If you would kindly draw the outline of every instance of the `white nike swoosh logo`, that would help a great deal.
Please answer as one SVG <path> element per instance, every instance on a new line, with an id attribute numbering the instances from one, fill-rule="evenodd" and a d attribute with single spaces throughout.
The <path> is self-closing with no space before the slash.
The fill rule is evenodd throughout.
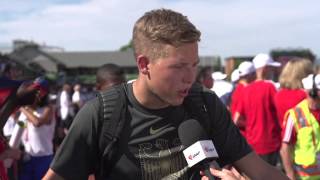
<path id="1" fill-rule="evenodd" d="M 157 129 L 153 129 L 153 127 L 150 127 L 150 134 L 152 135 L 156 134 L 160 132 L 166 128 L 170 126 L 170 124 L 168 124 L 164 126 Z"/>

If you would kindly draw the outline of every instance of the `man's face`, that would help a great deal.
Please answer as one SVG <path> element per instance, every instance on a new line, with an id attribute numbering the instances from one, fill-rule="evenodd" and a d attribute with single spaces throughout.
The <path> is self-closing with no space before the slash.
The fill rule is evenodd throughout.
<path id="1" fill-rule="evenodd" d="M 189 89 L 195 80 L 197 67 L 199 61 L 198 54 L 198 47 L 197 43 L 188 43 L 176 48 L 171 46 L 166 49 L 168 50 L 167 57 L 158 59 L 153 61 L 148 64 L 149 76 L 147 79 L 147 85 L 149 90 L 152 97 L 156 102 L 155 103 L 161 106 L 172 105 L 178 105 L 182 104 L 183 100 L 188 94 Z"/>

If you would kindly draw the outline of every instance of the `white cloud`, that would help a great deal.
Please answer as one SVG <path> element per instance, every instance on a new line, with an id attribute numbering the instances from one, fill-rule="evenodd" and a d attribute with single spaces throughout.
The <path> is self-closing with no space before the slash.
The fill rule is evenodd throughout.
<path id="1" fill-rule="evenodd" d="M 252 55 L 261 52 L 267 52 L 273 48 L 300 47 L 309 48 L 320 56 L 319 34 L 320 28 L 319 21 L 320 13 L 317 8 L 320 2 L 314 0 L 306 2 L 285 0 L 281 1 L 272 0 L 263 2 L 250 0 L 238 1 L 185 0 L 170 1 L 166 0 L 94 0 L 68 4 L 45 4 L 44 0 L 39 6 L 35 1 L 28 1 L 29 5 L 26 9 L 15 10 L 16 12 L 25 15 L 16 17 L 12 15 L 7 20 L 0 20 L 0 42 L 10 42 L 17 38 L 44 42 L 51 45 L 61 46 L 69 50 L 115 50 L 130 41 L 133 24 L 145 11 L 156 8 L 170 8 L 182 12 L 202 31 L 202 40 L 200 44 L 200 54 L 228 56 L 237 55 Z M 7 2 L 5 8 L 0 8 L 0 15 L 12 9 Z M 0 7 L 3 7 L 2 2 L 0 2 Z"/>

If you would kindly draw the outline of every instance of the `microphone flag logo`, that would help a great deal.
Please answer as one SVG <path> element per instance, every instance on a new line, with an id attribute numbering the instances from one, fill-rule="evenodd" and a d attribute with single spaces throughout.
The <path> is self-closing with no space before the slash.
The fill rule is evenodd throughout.
<path id="1" fill-rule="evenodd" d="M 216 151 L 212 141 L 210 140 L 200 140 L 202 141 L 198 141 L 187 148 L 183 151 L 183 153 L 187 162 L 189 167 L 191 167 L 196 164 L 200 162 L 205 159 L 218 158 L 218 155 Z"/>
<path id="2" fill-rule="evenodd" d="M 208 153 L 208 152 L 212 152 L 216 150 L 212 147 L 212 148 L 205 146 L 204 150 Z"/>

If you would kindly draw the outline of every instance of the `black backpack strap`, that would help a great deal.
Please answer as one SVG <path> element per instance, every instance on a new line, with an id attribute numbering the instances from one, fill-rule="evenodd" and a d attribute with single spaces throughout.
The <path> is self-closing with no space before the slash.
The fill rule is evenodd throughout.
<path id="1" fill-rule="evenodd" d="M 184 106 L 191 117 L 197 119 L 203 125 L 209 135 L 212 131 L 210 127 L 212 127 L 213 116 L 215 109 L 215 103 L 211 102 L 208 102 L 212 99 L 210 98 L 209 97 L 210 92 L 205 92 L 204 88 L 201 84 L 197 83 L 194 83 L 188 95 L 185 99 L 183 103 Z"/>
<path id="2" fill-rule="evenodd" d="M 108 90 L 103 92 L 99 92 L 97 95 L 100 104 L 99 125 L 98 135 L 99 139 L 99 155 L 101 162 L 97 168 L 97 175 L 101 178 L 105 177 L 110 171 L 114 165 L 116 148 L 114 148 L 115 143 L 119 140 L 121 133 L 125 123 L 126 118 L 125 118 L 127 111 L 127 101 L 126 84 L 120 84 L 122 85 L 115 86 Z"/>

